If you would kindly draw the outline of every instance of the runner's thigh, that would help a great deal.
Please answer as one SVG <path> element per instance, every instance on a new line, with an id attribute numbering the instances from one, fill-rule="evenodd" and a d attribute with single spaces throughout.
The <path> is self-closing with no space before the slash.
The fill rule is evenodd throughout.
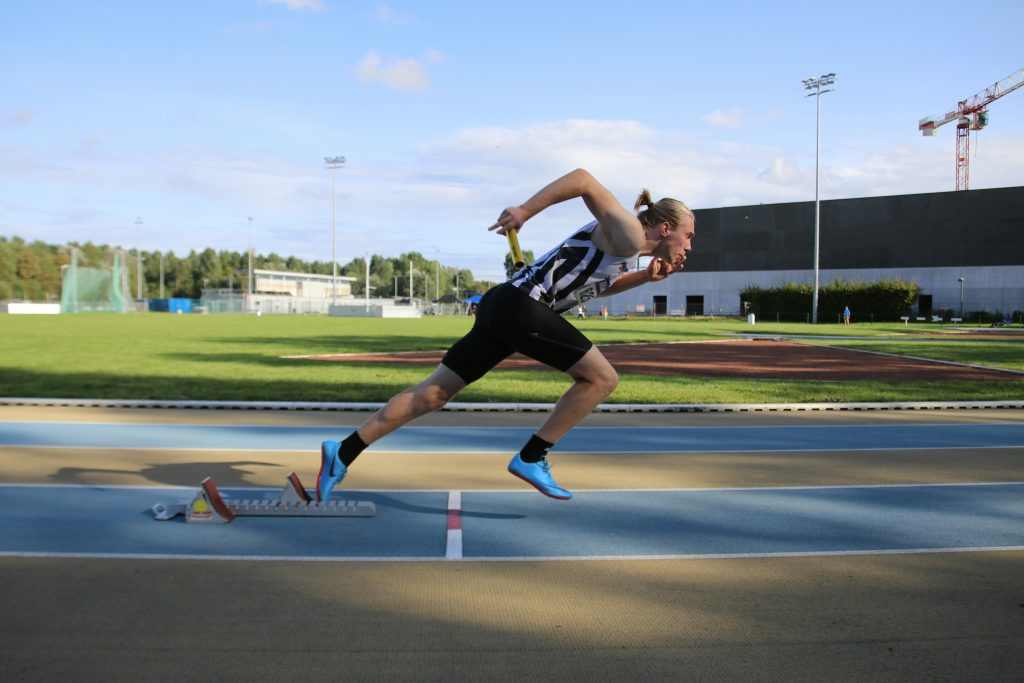
<path id="1" fill-rule="evenodd" d="M 473 326 L 470 331 L 450 348 L 442 360 L 442 364 L 457 374 L 467 385 L 478 380 L 495 366 L 515 351 L 509 343 L 493 332 L 485 322 L 483 313 L 489 306 L 493 290 L 490 290 L 481 300 Z"/>
<path id="2" fill-rule="evenodd" d="M 495 296 L 484 313 L 484 323 L 493 334 L 505 340 L 516 351 L 558 370 L 566 371 L 581 359 L 594 344 L 565 318 L 511 285 L 505 284 L 493 290 Z"/>

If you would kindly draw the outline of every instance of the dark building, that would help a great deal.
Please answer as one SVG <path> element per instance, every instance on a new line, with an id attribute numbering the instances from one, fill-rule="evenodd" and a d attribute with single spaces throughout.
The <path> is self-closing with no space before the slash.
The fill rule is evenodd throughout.
<path id="1" fill-rule="evenodd" d="M 851 282 L 895 278 L 917 283 L 922 288 L 921 314 L 942 309 L 960 311 L 962 291 L 964 311 L 1010 312 L 1024 309 L 1024 187 L 821 201 L 820 206 L 820 285 L 825 285 L 838 278 Z M 749 285 L 771 287 L 786 283 L 813 283 L 814 202 L 799 202 L 696 210 L 697 234 L 683 274 L 608 299 L 609 310 L 614 313 L 658 311 L 670 314 L 740 314 L 739 291 Z"/>

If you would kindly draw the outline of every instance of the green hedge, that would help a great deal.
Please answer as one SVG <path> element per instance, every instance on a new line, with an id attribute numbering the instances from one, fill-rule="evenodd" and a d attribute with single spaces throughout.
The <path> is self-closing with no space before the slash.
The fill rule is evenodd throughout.
<path id="1" fill-rule="evenodd" d="M 871 321 L 898 321 L 900 317 L 908 315 L 917 302 L 921 290 L 917 284 L 900 280 L 883 280 L 871 282 L 846 282 L 838 278 L 830 284 L 819 287 L 818 320 L 824 322 L 839 321 L 844 307 L 849 306 L 851 310 L 851 320 L 864 322 Z M 761 318 L 803 322 L 810 318 L 813 296 L 813 285 L 789 283 L 775 288 L 763 288 L 751 285 L 740 292 L 741 300 L 750 304 L 748 310 Z"/>

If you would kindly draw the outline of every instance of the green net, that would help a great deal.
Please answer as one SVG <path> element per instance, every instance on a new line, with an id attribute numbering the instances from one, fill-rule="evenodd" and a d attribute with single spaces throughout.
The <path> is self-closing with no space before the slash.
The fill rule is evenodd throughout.
<path id="1" fill-rule="evenodd" d="M 92 311 L 124 313 L 127 309 L 128 292 L 127 277 L 121 253 L 114 252 L 111 268 L 79 267 L 77 261 L 77 253 L 73 253 L 72 262 L 65 270 L 62 283 L 61 313 L 94 312 Z"/>

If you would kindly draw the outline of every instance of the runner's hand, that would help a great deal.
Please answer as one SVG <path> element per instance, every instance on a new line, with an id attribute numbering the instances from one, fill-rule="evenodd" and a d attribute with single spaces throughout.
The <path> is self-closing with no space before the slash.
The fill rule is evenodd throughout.
<path id="1" fill-rule="evenodd" d="M 498 219 L 488 230 L 496 231 L 500 234 L 505 235 L 510 230 L 514 230 L 518 231 L 526 221 L 528 217 L 522 207 L 508 207 L 502 211 Z"/>
<path id="2" fill-rule="evenodd" d="M 677 270 L 670 263 L 660 258 L 655 257 L 651 260 L 646 269 L 648 280 L 652 282 L 662 280 Z"/>

